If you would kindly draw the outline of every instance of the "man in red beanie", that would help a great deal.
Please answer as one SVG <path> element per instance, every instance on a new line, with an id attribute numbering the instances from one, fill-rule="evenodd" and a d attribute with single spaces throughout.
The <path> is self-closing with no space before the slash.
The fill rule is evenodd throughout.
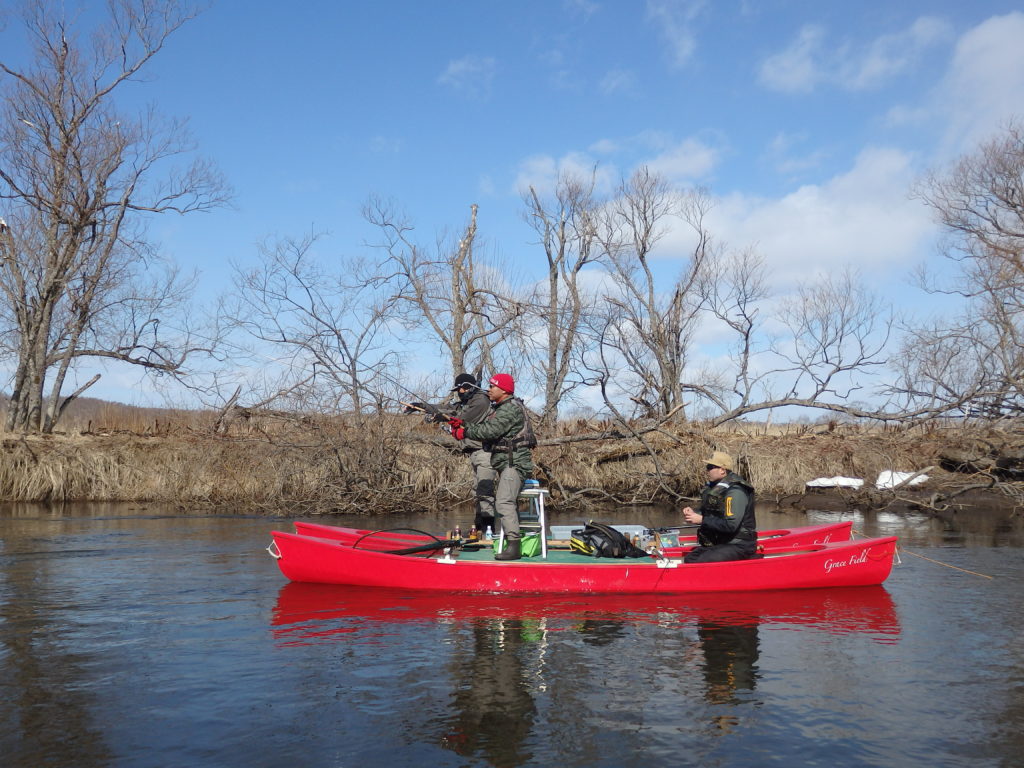
<path id="1" fill-rule="evenodd" d="M 500 373 L 491 377 L 487 393 L 492 409 L 488 417 L 479 423 L 453 426 L 452 435 L 458 439 L 480 440 L 485 450 L 491 451 L 491 465 L 498 474 L 495 496 L 496 515 L 501 519 L 506 538 L 505 550 L 495 555 L 496 560 L 517 560 L 521 558 L 521 534 L 518 513 L 518 497 L 524 482 L 533 472 L 531 449 L 535 446 L 536 442 L 525 405 L 519 398 L 514 397 L 515 385 L 512 375 Z"/>

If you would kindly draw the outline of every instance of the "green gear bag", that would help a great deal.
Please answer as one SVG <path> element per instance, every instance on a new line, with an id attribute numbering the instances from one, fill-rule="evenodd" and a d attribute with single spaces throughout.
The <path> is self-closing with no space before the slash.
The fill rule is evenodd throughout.
<path id="1" fill-rule="evenodd" d="M 532 533 L 524 536 L 520 541 L 520 549 L 522 557 L 535 557 L 541 553 L 541 547 L 540 534 L 536 533 Z M 495 539 L 493 546 L 495 554 L 500 553 L 501 539 Z"/>

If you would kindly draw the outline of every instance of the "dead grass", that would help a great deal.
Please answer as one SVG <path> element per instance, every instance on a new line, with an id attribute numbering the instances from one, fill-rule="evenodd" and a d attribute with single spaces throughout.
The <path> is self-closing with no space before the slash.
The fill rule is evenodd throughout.
<path id="1" fill-rule="evenodd" d="M 471 473 L 465 457 L 446 448 L 439 430 L 412 417 L 385 415 L 359 419 L 251 418 L 233 424 L 226 434 L 212 435 L 212 419 L 190 414 L 187 419 L 166 418 L 158 434 L 147 427 L 142 434 L 112 423 L 100 432 L 29 437 L 0 434 L 0 499 L 7 501 L 149 501 L 281 514 L 440 509 L 470 501 Z M 710 430 L 694 424 L 644 434 L 644 443 L 633 438 L 557 443 L 558 438 L 599 435 L 602 425 L 565 424 L 534 451 L 538 477 L 555 492 L 553 501 L 566 508 L 611 500 L 621 503 L 671 502 L 697 496 L 704 481 L 703 465 L 711 450 L 723 450 L 737 457 L 739 471 L 752 481 L 762 500 L 801 496 L 809 479 L 839 475 L 863 478 L 870 485 L 882 470 L 915 471 L 938 463 L 941 449 L 978 435 L 952 429 L 910 430 L 839 427 L 759 430 L 756 426 Z M 935 485 L 950 479 L 939 469 L 929 472 Z"/>

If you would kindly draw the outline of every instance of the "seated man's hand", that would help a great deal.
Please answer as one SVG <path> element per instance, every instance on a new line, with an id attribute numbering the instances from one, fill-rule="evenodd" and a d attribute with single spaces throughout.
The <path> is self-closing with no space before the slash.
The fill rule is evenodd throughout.
<path id="1" fill-rule="evenodd" d="M 683 517 L 688 524 L 701 524 L 704 517 L 688 506 L 682 510 Z"/>

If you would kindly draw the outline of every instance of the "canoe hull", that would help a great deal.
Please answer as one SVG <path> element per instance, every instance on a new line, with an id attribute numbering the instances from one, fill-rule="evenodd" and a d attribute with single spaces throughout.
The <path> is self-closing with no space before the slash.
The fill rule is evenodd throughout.
<path id="1" fill-rule="evenodd" d="M 881 585 L 891 571 L 897 537 L 831 543 L 758 559 L 722 563 L 684 564 L 679 559 L 592 559 L 581 556 L 578 563 L 553 563 L 534 559 L 506 562 L 439 557 L 410 557 L 354 548 L 340 541 L 275 531 L 272 551 L 284 576 L 291 581 L 417 590 L 547 594 L 617 594 L 694 593 Z"/>

